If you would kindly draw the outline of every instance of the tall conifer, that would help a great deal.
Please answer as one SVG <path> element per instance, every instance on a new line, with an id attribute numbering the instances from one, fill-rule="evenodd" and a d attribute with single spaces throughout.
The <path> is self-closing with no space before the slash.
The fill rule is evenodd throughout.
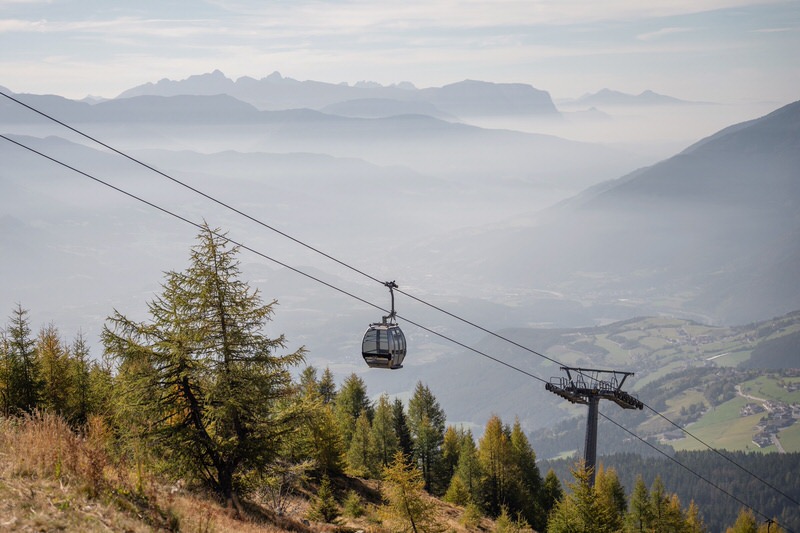
<path id="1" fill-rule="evenodd" d="M 106 350 L 118 360 L 126 385 L 124 402 L 144 424 L 148 436 L 168 454 L 167 459 L 176 469 L 191 473 L 214 489 L 229 505 L 241 510 L 238 495 L 243 470 L 262 468 L 274 458 L 283 438 L 294 429 L 288 412 L 281 403 L 292 391 L 291 377 L 287 368 L 303 360 L 303 349 L 281 357 L 273 352 L 286 346 L 284 337 L 268 338 L 263 330 L 273 311 L 274 302 L 264 305 L 259 294 L 240 279 L 238 252 L 219 232 L 204 225 L 191 252 L 190 267 L 184 272 L 168 272 L 160 295 L 148 304 L 150 322 L 134 322 L 118 312 L 108 319 L 102 335 Z"/>

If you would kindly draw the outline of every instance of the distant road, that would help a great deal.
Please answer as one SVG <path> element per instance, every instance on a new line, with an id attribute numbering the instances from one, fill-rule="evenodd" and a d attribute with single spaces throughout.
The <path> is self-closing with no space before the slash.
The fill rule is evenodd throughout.
<path id="1" fill-rule="evenodd" d="M 743 397 L 749 399 L 760 402 L 764 404 L 769 400 L 766 399 L 753 396 L 743 393 L 740 385 L 736 385 L 735 388 L 738 395 Z M 765 409 L 769 410 L 765 405 Z M 723 355 L 725 354 L 720 354 Z"/>

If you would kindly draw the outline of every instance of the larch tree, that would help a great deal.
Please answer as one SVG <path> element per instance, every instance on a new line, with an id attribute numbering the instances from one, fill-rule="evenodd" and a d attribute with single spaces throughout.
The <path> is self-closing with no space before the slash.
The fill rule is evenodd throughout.
<path id="1" fill-rule="evenodd" d="M 758 533 L 758 525 L 755 517 L 751 510 L 742 508 L 735 523 L 730 527 L 726 529 L 726 533 Z"/>
<path id="2" fill-rule="evenodd" d="M 370 422 L 366 411 L 363 410 L 356 421 L 347 454 L 348 469 L 352 475 L 363 477 L 369 477 L 376 473 L 376 457 Z"/>
<path id="3" fill-rule="evenodd" d="M 440 476 L 441 462 L 441 448 L 444 436 L 446 416 L 438 401 L 428 387 L 420 381 L 416 385 L 414 393 L 409 401 L 408 416 L 409 426 L 414 444 L 414 458 L 422 472 L 426 490 L 433 493 L 439 493 L 444 491 L 449 480 L 444 479 Z"/>
<path id="4" fill-rule="evenodd" d="M 543 507 L 548 513 L 554 508 L 556 504 L 563 496 L 563 490 L 560 482 L 552 467 L 545 476 L 543 483 L 543 489 L 541 499 Z"/>
<path id="5" fill-rule="evenodd" d="M 325 402 L 320 387 L 301 387 L 298 402 L 303 402 L 302 415 L 298 428 L 297 440 L 291 448 L 297 460 L 310 459 L 314 461 L 319 474 L 328 476 L 342 473 L 344 468 L 344 452 L 340 430 L 334 411 L 333 404 Z"/>
<path id="6" fill-rule="evenodd" d="M 31 335 L 31 329 L 28 317 L 28 312 L 19 303 L 12 313 L 9 324 L 6 329 L 7 347 L 7 400 L 10 414 L 17 413 L 29 413 L 39 407 L 42 396 L 44 385 L 41 376 L 39 356 L 36 350 L 36 341 Z"/>
<path id="7" fill-rule="evenodd" d="M 692 500 L 686 513 L 686 533 L 707 533 L 707 529 L 700 514 L 699 508 Z"/>
<path id="8" fill-rule="evenodd" d="M 299 378 L 299 386 L 302 391 L 307 394 L 318 394 L 319 381 L 317 375 L 317 369 L 312 365 L 307 365 L 301 372 Z"/>
<path id="9" fill-rule="evenodd" d="M 69 418 L 79 424 L 85 423 L 94 407 L 92 403 L 90 350 L 83 333 L 79 331 L 71 346 L 70 371 L 72 378 L 72 390 L 69 403 Z"/>
<path id="10" fill-rule="evenodd" d="M 514 474 L 515 481 L 511 499 L 512 507 L 523 515 L 526 521 L 537 530 L 543 529 L 546 524 L 546 509 L 542 506 L 543 486 L 543 481 L 538 467 L 536 463 L 536 455 L 527 437 L 522 429 L 520 421 L 516 418 L 511 430 L 509 441 L 510 458 Z"/>
<path id="11" fill-rule="evenodd" d="M 41 329 L 36 340 L 36 350 L 38 355 L 43 385 L 41 403 L 42 407 L 63 416 L 68 414 L 68 401 L 72 392 L 72 377 L 69 353 L 55 325 L 51 323 Z"/>
<path id="12" fill-rule="evenodd" d="M 9 417 L 11 413 L 10 380 L 10 366 L 11 364 L 9 343 L 5 331 L 0 330 L 0 414 L 5 417 Z"/>
<path id="13" fill-rule="evenodd" d="M 481 488 L 482 472 L 478 456 L 478 452 L 473 435 L 469 428 L 463 434 L 460 444 L 459 461 L 456 469 L 455 476 L 461 478 L 470 496 L 470 502 L 477 505 L 481 504 Z"/>
<path id="14" fill-rule="evenodd" d="M 445 495 L 445 500 L 458 505 L 473 505 L 478 506 L 482 505 L 481 490 L 481 484 L 482 476 L 477 449 L 470 429 L 459 432 L 459 441 L 458 462 Z"/>
<path id="15" fill-rule="evenodd" d="M 742 508 L 739 513 L 735 522 L 731 527 L 727 528 L 725 533 L 783 533 L 783 528 L 773 521 L 769 521 L 759 524 L 752 510 L 748 509 Z"/>
<path id="16" fill-rule="evenodd" d="M 332 404 L 335 400 L 337 392 L 333 374 L 328 366 L 326 367 L 318 383 L 319 392 L 325 404 Z"/>
<path id="17" fill-rule="evenodd" d="M 547 533 L 613 533 L 617 531 L 612 517 L 608 511 L 598 500 L 597 493 L 590 482 L 590 471 L 581 463 L 572 470 L 574 482 L 567 484 L 571 491 L 565 494 L 552 510 L 548 518 Z"/>
<path id="18" fill-rule="evenodd" d="M 335 405 L 336 416 L 341 430 L 343 444 L 345 449 L 349 449 L 356 423 L 356 422 L 363 411 L 367 414 L 368 419 L 372 419 L 372 405 L 368 397 L 366 385 L 362 379 L 354 373 L 345 379 L 339 391 L 336 396 Z"/>
<path id="19" fill-rule="evenodd" d="M 642 477 L 638 476 L 634 485 L 634 488 L 629 501 L 628 512 L 625 519 L 625 533 L 644 533 L 651 530 L 654 522 L 654 514 L 648 489 Z"/>
<path id="20" fill-rule="evenodd" d="M 384 393 L 379 398 L 376 406 L 372 423 L 372 439 L 374 446 L 378 466 L 382 468 L 388 466 L 393 459 L 394 455 L 399 448 L 399 440 L 395 432 L 392 408 L 388 395 Z"/>
<path id="21" fill-rule="evenodd" d="M 434 508 L 426 498 L 424 490 L 424 480 L 419 469 L 409 464 L 402 452 L 397 451 L 391 464 L 383 469 L 383 481 L 381 485 L 381 492 L 386 504 L 382 509 L 383 518 L 391 527 L 391 531 L 418 533 L 440 531 L 435 521 Z"/>
<path id="22" fill-rule="evenodd" d="M 478 456 L 483 477 L 482 482 L 483 501 L 487 512 L 494 516 L 499 516 L 503 506 L 508 506 L 510 489 L 515 475 L 512 466 L 509 435 L 499 416 L 493 414 L 488 420 L 483 434 L 478 444 Z"/>
<path id="23" fill-rule="evenodd" d="M 602 464 L 598 466 L 595 483 L 595 490 L 599 503 L 607 512 L 613 525 L 613 529 L 617 531 L 622 529 L 627 511 L 627 500 L 624 488 L 619 480 L 616 470 L 612 468 L 605 469 Z"/>
<path id="24" fill-rule="evenodd" d="M 463 430 L 458 430 L 450 424 L 445 431 L 443 439 L 442 449 L 443 474 L 446 480 L 451 480 L 458 464 L 461 441 L 461 434 L 463 434 Z"/>
<path id="25" fill-rule="evenodd" d="M 264 331 L 275 303 L 263 304 L 259 293 L 240 279 L 238 249 L 216 230 L 204 225 L 190 254 L 190 265 L 185 272 L 167 272 L 160 295 L 148 304 L 150 322 L 136 322 L 117 312 L 107 320 L 102 336 L 106 351 L 117 359 L 124 388 L 121 404 L 137 417 L 151 442 L 165 452 L 168 463 L 184 474 L 191 474 L 219 494 L 227 505 L 242 511 L 239 499 L 244 473 L 265 468 L 275 457 L 285 436 L 294 430 L 293 413 L 283 402 L 294 390 L 288 366 L 299 364 L 303 359 L 303 349 L 284 355 L 277 355 L 275 351 L 285 348 L 285 337 L 269 338 Z"/>
<path id="26" fill-rule="evenodd" d="M 399 448 L 409 460 L 413 454 L 413 441 L 408 424 L 408 420 L 405 411 L 403 403 L 399 398 L 395 398 L 392 406 L 393 424 L 395 432 L 398 438 L 398 442 Z"/>

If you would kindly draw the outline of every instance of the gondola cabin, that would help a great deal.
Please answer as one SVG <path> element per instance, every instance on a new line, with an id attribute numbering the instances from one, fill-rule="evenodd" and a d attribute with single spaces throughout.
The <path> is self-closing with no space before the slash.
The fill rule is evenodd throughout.
<path id="1" fill-rule="evenodd" d="M 397 369 L 402 368 L 402 364 L 406 354 L 406 339 L 400 327 L 395 323 L 388 322 L 370 324 L 364 335 L 362 343 L 362 353 L 364 360 L 370 368 Z"/>

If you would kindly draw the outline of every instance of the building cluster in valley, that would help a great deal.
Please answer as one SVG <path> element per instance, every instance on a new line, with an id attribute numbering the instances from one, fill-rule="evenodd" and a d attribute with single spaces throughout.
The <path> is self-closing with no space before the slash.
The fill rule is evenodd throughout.
<path id="1" fill-rule="evenodd" d="M 741 417 L 748 416 L 762 412 L 766 412 L 766 415 L 761 418 L 759 423 L 756 427 L 757 432 L 753 438 L 753 443 L 762 448 L 775 444 L 779 431 L 793 425 L 800 417 L 800 404 L 796 403 L 791 404 L 775 401 L 766 401 L 762 404 L 756 403 L 749 403 L 743 407 L 740 412 Z"/>

